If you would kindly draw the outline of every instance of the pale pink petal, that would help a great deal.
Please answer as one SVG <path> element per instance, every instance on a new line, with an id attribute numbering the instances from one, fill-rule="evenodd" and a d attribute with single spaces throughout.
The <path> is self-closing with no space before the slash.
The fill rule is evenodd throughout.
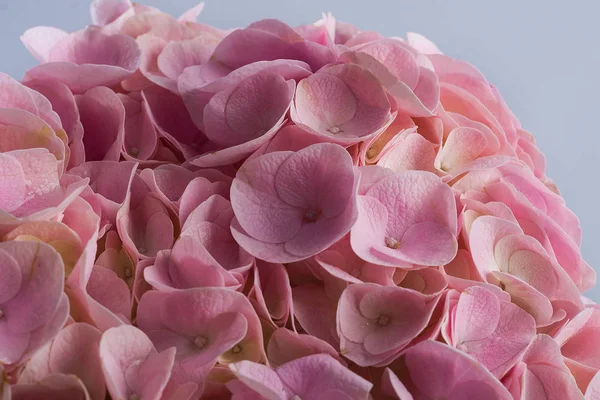
<path id="1" fill-rule="evenodd" d="M 195 6 L 185 11 L 178 19 L 178 21 L 183 22 L 196 22 L 196 21 L 198 17 L 202 12 L 204 8 L 205 5 L 202 1 Z"/>
<path id="2" fill-rule="evenodd" d="M 97 351 L 101 336 L 101 332 L 92 326 L 82 323 L 74 323 L 64 328 L 54 339 L 51 344 L 36 354 L 29 362 L 19 379 L 19 383 L 35 383 L 41 381 L 49 375 L 56 374 L 72 374 L 83 382 L 92 399 L 103 399 L 106 394 L 105 384 L 100 361 Z"/>
<path id="3" fill-rule="evenodd" d="M 65 83 L 73 92 L 82 93 L 93 87 L 105 85 L 110 87 L 133 73 L 138 67 L 140 55 L 140 51 L 133 39 L 124 35 L 105 35 L 100 28 L 92 26 L 64 37 L 48 50 L 47 62 L 31 69 L 27 72 L 25 80 L 36 79 L 58 80 Z"/>
<path id="4" fill-rule="evenodd" d="M 300 398 L 331 399 L 346 399 L 367 400 L 372 386 L 370 382 L 349 370 L 332 357 L 325 354 L 315 354 L 291 361 L 277 368 L 276 371 L 283 384 L 290 388 L 290 391 Z"/>
<path id="5" fill-rule="evenodd" d="M 231 365 L 230 368 L 237 378 L 246 385 L 263 398 L 269 400 L 275 400 L 289 397 L 289 389 L 287 389 L 275 371 L 266 366 L 246 361 L 241 361 Z"/>
<path id="6" fill-rule="evenodd" d="M 562 359 L 558 345 L 549 335 L 538 334 L 523 356 L 523 362 L 528 365 L 523 374 L 522 395 L 527 398 L 555 400 L 564 399 L 583 399 L 583 395 L 577 386 L 575 380 Z"/>
<path id="7" fill-rule="evenodd" d="M 61 124 L 67 135 L 68 139 L 68 144 L 70 151 L 68 169 L 79 165 L 85 161 L 85 151 L 82 140 L 83 136 L 83 127 L 81 123 L 79 111 L 74 96 L 68 87 L 63 83 L 56 81 L 36 81 L 27 82 L 27 86 L 35 90 L 45 96 L 50 102 L 52 106 L 52 110 L 58 114 Z"/>
<path id="8" fill-rule="evenodd" d="M 38 26 L 27 30 L 21 37 L 21 40 L 25 46 L 33 56 L 41 62 L 48 62 L 52 48 L 59 42 L 69 36 L 67 33 L 57 28 L 44 26 Z"/>
<path id="9" fill-rule="evenodd" d="M 366 196 L 360 198 L 359 218 L 352 229 L 351 239 L 353 250 L 362 258 L 372 263 L 392 266 L 410 263 L 425 265 L 440 265 L 451 261 L 457 251 L 456 231 L 457 217 L 455 200 L 451 189 L 432 173 L 419 171 L 409 171 L 382 180 L 370 188 Z"/>
<path id="10" fill-rule="evenodd" d="M 438 48 L 435 44 L 425 37 L 417 33 L 409 32 L 407 34 L 408 43 L 413 47 L 419 51 L 424 54 L 442 54 Z"/>
<path id="11" fill-rule="evenodd" d="M 140 398 L 158 400 L 168 381 L 174 361 L 175 351 L 171 349 L 158 354 L 148 337 L 140 330 L 131 326 L 124 325 L 119 327 L 109 329 L 103 334 L 99 349 L 101 361 L 109 392 L 115 398 L 131 398 L 132 395 L 136 395 Z"/>
<path id="12" fill-rule="evenodd" d="M 337 64 L 322 69 L 317 73 L 301 81 L 298 85 L 291 115 L 293 121 L 298 124 L 309 128 L 313 131 L 328 138 L 329 141 L 346 145 L 356 143 L 382 131 L 391 123 L 392 118 L 389 100 L 380 84 L 372 74 L 360 66 L 353 64 Z"/>

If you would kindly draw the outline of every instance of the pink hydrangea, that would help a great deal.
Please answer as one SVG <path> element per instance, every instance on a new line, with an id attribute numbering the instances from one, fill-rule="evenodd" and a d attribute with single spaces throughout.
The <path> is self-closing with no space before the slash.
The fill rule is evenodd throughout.
<path id="1" fill-rule="evenodd" d="M 581 294 L 595 285 L 595 271 L 581 256 L 582 231 L 578 220 L 546 173 L 544 156 L 493 85 L 474 66 L 446 55 L 426 37 L 409 32 L 406 39 L 361 30 L 326 13 L 314 23 L 293 27 L 274 19 L 259 20 L 243 28 L 224 30 L 202 23 L 202 2 L 176 18 L 151 7 L 125 0 L 92 0 L 92 25 L 72 33 L 45 26 L 28 29 L 20 39 L 40 64 L 26 72 L 21 82 L 0 73 L 0 399 L 171 400 L 222 399 L 256 400 L 453 399 L 600 400 L 600 313 L 598 305 Z"/>

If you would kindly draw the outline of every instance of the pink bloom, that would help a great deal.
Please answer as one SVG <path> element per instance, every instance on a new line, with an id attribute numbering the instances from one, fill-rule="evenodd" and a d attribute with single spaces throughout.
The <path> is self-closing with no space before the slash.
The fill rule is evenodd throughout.
<path id="1" fill-rule="evenodd" d="M 482 287 L 473 286 L 461 293 L 456 306 L 450 309 L 446 322 L 449 326 L 450 337 L 445 337 L 447 343 L 469 355 L 481 363 L 497 377 L 500 378 L 516 363 L 535 335 L 535 320 L 526 312 L 514 304 L 499 298 L 492 292 Z"/>
<path id="2" fill-rule="evenodd" d="M 578 388 L 575 380 L 564 362 L 557 344 L 551 337 L 543 334 L 538 334 L 534 339 L 524 354 L 520 363 L 513 369 L 512 374 L 505 379 L 505 385 L 511 390 L 521 394 L 522 398 L 541 399 L 570 399 L 579 400 L 583 399 L 583 394 Z"/>
<path id="3" fill-rule="evenodd" d="M 186 108 L 184 100 L 179 96 L 159 87 L 151 87 L 145 89 L 140 93 L 145 104 L 148 116 L 157 131 L 159 138 L 163 138 L 166 143 L 175 151 L 173 155 L 174 159 L 166 159 L 172 163 L 178 163 L 193 157 L 201 153 L 201 150 L 206 143 L 206 136 L 195 127 L 192 119 Z"/>
<path id="4" fill-rule="evenodd" d="M 67 168 L 69 169 L 79 165 L 85 161 L 85 151 L 83 143 L 83 126 L 81 122 L 80 115 L 74 96 L 70 89 L 64 83 L 57 81 L 35 80 L 26 82 L 27 86 L 45 96 L 51 104 L 52 110 L 58 114 L 60 121 L 68 139 L 69 155 Z"/>
<path id="5" fill-rule="evenodd" d="M 121 162 L 113 161 L 90 161 L 82 164 L 70 170 L 69 173 L 80 177 L 89 179 L 89 185 L 82 196 L 91 204 L 96 202 L 100 209 L 99 215 L 101 222 L 101 226 L 115 223 L 117 213 L 124 204 L 126 200 L 127 195 L 131 189 L 137 165 L 135 162 L 125 161 Z"/>
<path id="6" fill-rule="evenodd" d="M 24 33 L 22 40 L 28 48 L 43 64 L 29 70 L 26 75 L 26 80 L 57 80 L 66 84 L 73 92 L 81 93 L 98 86 L 111 86 L 116 84 L 133 73 L 139 65 L 140 51 L 134 40 L 124 35 L 108 35 L 102 32 L 100 28 L 93 26 L 71 34 L 67 34 L 54 28 L 40 27 L 33 28 Z"/>
<path id="7" fill-rule="evenodd" d="M 534 316 L 538 325 L 542 326 L 553 321 L 553 314 L 561 309 L 568 314 L 576 312 L 582 307 L 577 289 L 564 270 L 551 258 L 540 244 L 532 237 L 524 234 L 520 227 L 514 223 L 495 217 L 483 216 L 476 219 L 471 229 L 470 235 L 470 245 L 474 262 L 482 276 L 489 282 L 501 282 L 505 290 L 514 297 L 519 299 L 520 306 Z"/>
<path id="8" fill-rule="evenodd" d="M 285 268 L 282 264 L 273 264 L 257 260 L 253 270 L 254 278 L 254 285 L 249 294 L 249 298 L 253 304 L 259 317 L 264 321 L 268 321 L 274 326 L 285 326 L 292 312 L 292 289 L 290 285 L 288 274 Z"/>
<path id="9" fill-rule="evenodd" d="M 385 39 L 376 39 L 375 40 L 358 43 L 341 55 L 341 59 L 347 62 L 357 63 L 370 71 L 382 84 L 394 99 L 399 110 L 411 116 L 421 117 L 426 116 L 432 116 L 439 102 L 440 90 L 436 73 L 428 58 L 401 41 L 393 38 Z"/>
<path id="10" fill-rule="evenodd" d="M 67 277 L 73 269 L 83 251 L 83 244 L 77 233 L 61 222 L 55 221 L 31 221 L 20 225 L 2 238 L 3 241 L 16 240 L 40 241 L 53 247 L 60 255 L 64 264 L 65 274 Z"/>
<path id="11" fill-rule="evenodd" d="M 387 144 L 388 148 L 381 153 L 376 164 L 387 168 L 395 172 L 401 172 L 411 170 L 419 170 L 432 172 L 436 172 L 434 167 L 435 153 L 435 145 L 413 130 L 406 130 L 394 138 L 394 141 Z"/>
<path id="12" fill-rule="evenodd" d="M 210 152 L 193 161 L 196 166 L 207 167 L 229 164 L 241 160 L 272 138 L 282 125 L 292 102 L 296 86 L 296 81 L 310 75 L 310 68 L 304 63 L 293 60 L 275 60 L 258 62 L 244 66 L 219 79 L 208 81 L 203 75 L 203 67 L 191 67 L 186 69 L 179 79 L 179 90 L 194 122 L 207 136 L 213 147 Z"/>
<path id="13" fill-rule="evenodd" d="M 77 377 L 84 385 L 92 400 L 103 400 L 106 395 L 106 391 L 98 349 L 102 335 L 100 331 L 89 325 L 82 323 L 75 323 L 64 327 L 51 342 L 34 355 L 19 378 L 19 384 L 32 384 L 51 377 L 56 374 L 71 374 Z"/>
<path id="14" fill-rule="evenodd" d="M 427 326 L 437 301 L 427 301 L 426 297 L 416 291 L 399 287 L 384 287 L 374 284 L 366 283 L 350 285 L 344 292 L 340 298 L 337 312 L 337 323 L 340 340 L 340 352 L 346 357 L 361 366 L 385 365 L 397 358 L 403 348 L 412 340 Z"/>
<path id="15" fill-rule="evenodd" d="M 117 229 L 125 247 L 131 256 L 141 259 L 155 256 L 161 250 L 169 248 L 173 245 L 176 233 L 173 219 L 167 207 L 162 203 L 158 197 L 151 194 L 147 186 L 138 175 L 133 175 L 131 188 L 127 194 L 123 206 L 119 208 L 116 218 Z"/>
<path id="16" fill-rule="evenodd" d="M 93 0 L 90 7 L 91 18 L 95 25 L 103 26 L 112 22 L 133 6 L 129 0 Z"/>
<path id="17" fill-rule="evenodd" d="M 597 339 L 600 332 L 600 310 L 595 306 L 585 308 L 565 325 L 561 329 L 556 335 L 555 339 L 559 346 L 565 362 L 577 382 L 580 389 L 585 392 L 587 387 L 600 369 L 600 353 L 598 352 Z"/>
<path id="18" fill-rule="evenodd" d="M 355 283 L 370 282 L 382 285 L 396 285 L 392 278 L 402 275 L 402 271 L 398 271 L 393 268 L 389 268 L 371 263 L 365 261 L 355 254 L 351 247 L 350 236 L 348 235 L 315 257 L 316 264 L 323 270 L 320 274 L 326 285 L 336 285 L 338 281 L 342 281 L 340 293 L 346 287 L 346 283 Z"/>
<path id="19" fill-rule="evenodd" d="M 0 253 L 2 273 L 2 287 L 0 298 L 0 361 L 7 366 L 17 365 L 26 359 L 58 333 L 67 319 L 69 307 L 67 297 L 63 292 L 64 284 L 64 265 L 59 255 L 50 246 L 37 242 L 19 241 L 0 242 Z M 37 318 L 30 318 L 33 314 Z"/>
<path id="20" fill-rule="evenodd" d="M 233 211 L 230 202 L 219 195 L 213 195 L 191 212 L 183 227 L 179 238 L 169 253 L 164 252 L 159 255 L 154 265 L 146 269 L 144 274 L 147 281 L 154 286 L 164 290 L 168 288 L 182 288 L 209 286 L 236 286 L 243 283 L 243 276 L 251 269 L 255 259 L 237 244 L 229 229 L 233 216 Z"/>
<path id="21" fill-rule="evenodd" d="M 407 33 L 408 44 L 412 47 L 424 54 L 443 54 L 439 49 L 434 43 L 424 36 L 420 34 L 412 32 Z"/>
<path id="22" fill-rule="evenodd" d="M 272 335 L 269 341 L 267 349 L 267 356 L 271 365 L 275 366 L 279 366 L 296 359 L 314 354 L 327 354 L 334 358 L 343 364 L 345 363 L 334 348 L 326 342 L 307 334 L 299 334 L 284 328 L 278 328 Z"/>
<path id="23" fill-rule="evenodd" d="M 289 152 L 273 152 L 249 161 L 241 167 L 232 185 L 231 198 L 236 218 L 232 221 L 232 233 L 243 248 L 255 256 L 269 262 L 288 262 L 307 258 L 325 249 L 348 233 L 356 218 L 356 193 L 358 176 L 346 151 L 339 146 L 331 144 L 315 144 L 295 153 Z"/>
<path id="24" fill-rule="evenodd" d="M 138 36 L 136 41 L 142 53 L 140 65 L 140 71 L 148 80 L 177 94 L 177 80 L 186 68 L 201 65 L 207 63 L 216 47 L 225 35 L 222 31 L 207 25 L 195 24 L 179 40 L 155 35 L 151 32 Z"/>
<path id="25" fill-rule="evenodd" d="M 419 171 L 409 171 L 382 179 L 368 189 L 365 196 L 359 196 L 359 217 L 352 229 L 351 240 L 353 250 L 364 260 L 377 264 L 392 266 L 407 266 L 411 264 L 426 265 L 442 265 L 452 260 L 457 252 L 456 226 L 457 220 L 456 206 L 452 190 L 433 174 Z"/>
<path id="26" fill-rule="evenodd" d="M 520 125 L 505 103 L 496 88 L 488 82 L 482 74 L 473 66 L 465 62 L 440 54 L 432 54 L 427 57 L 433 66 L 440 82 L 440 101 L 444 110 L 461 115 L 471 120 L 484 124 L 493 131 L 500 141 L 501 145 L 506 143 L 514 148 L 517 141 L 517 130 Z"/>
<path id="27" fill-rule="evenodd" d="M 218 359 L 222 363 L 229 363 L 244 359 L 259 362 L 265 358 L 262 334 L 259 320 L 250 303 L 244 295 L 225 288 L 197 288 L 169 293 L 149 291 L 141 299 L 138 309 L 137 324 L 150 338 L 160 352 L 173 346 L 177 349 L 175 365 L 170 385 L 174 386 L 189 382 L 196 382 L 201 392 L 207 372 Z"/>
<path id="28" fill-rule="evenodd" d="M 97 87 L 89 90 L 82 94 L 75 97 L 84 131 L 83 142 L 85 149 L 85 161 L 119 161 L 124 140 L 125 118 L 125 110 L 117 95 L 110 89 L 103 87 Z"/>
<path id="29" fill-rule="evenodd" d="M 22 83 L 0 73 L 0 400 L 174 400 L 219 399 L 248 400 L 457 399 L 600 399 L 599 307 L 582 294 L 596 283 L 595 270 L 581 258 L 581 224 L 545 172 L 546 162 L 532 135 L 523 129 L 496 89 L 474 66 L 445 55 L 426 37 L 411 32 L 404 39 L 361 30 L 326 13 L 315 23 L 291 27 L 275 19 L 263 19 L 240 29 L 223 30 L 197 22 L 205 4 L 197 4 L 177 18 L 132 0 L 93 0 L 90 9 L 93 25 L 72 33 L 41 25 L 26 31 L 20 39 L 41 64 L 26 72 Z"/>
<path id="30" fill-rule="evenodd" d="M 289 26 L 280 21 L 272 19 L 267 19 L 251 23 L 246 29 L 237 29 L 224 38 L 216 48 L 213 54 L 214 61 L 232 70 L 257 61 L 266 61 L 282 59 L 300 60 L 309 64 L 312 69 L 316 70 L 329 63 L 335 61 L 335 57 L 332 51 L 327 47 L 314 42 L 305 40 Z"/>
<path id="31" fill-rule="evenodd" d="M 314 74 L 300 81 L 297 88 L 291 115 L 293 121 L 297 124 L 325 137 L 331 142 L 348 145 L 367 139 L 383 131 L 392 120 L 392 116 L 389 101 L 383 89 L 375 77 L 367 70 L 356 64 L 334 64 L 325 66 Z"/>
<path id="32" fill-rule="evenodd" d="M 164 204 L 169 207 L 175 212 L 180 211 L 180 221 L 183 224 L 191 212 L 191 208 L 199 205 L 210 196 L 208 193 L 227 196 L 229 191 L 230 178 L 215 170 L 207 170 L 191 171 L 180 166 L 167 164 L 159 166 L 153 169 L 147 168 L 140 172 L 140 176 L 144 181 L 152 193 L 156 194 Z M 215 180 L 214 185 L 210 180 Z"/>
<path id="33" fill-rule="evenodd" d="M 102 336 L 99 348 L 100 358 L 109 393 L 112 397 L 130 399 L 134 396 L 140 399 L 159 400 L 170 376 L 175 356 L 175 348 L 170 348 L 158 353 L 149 339 L 143 332 L 132 326 L 124 325 L 107 330 Z"/>
<path id="34" fill-rule="evenodd" d="M 242 274 L 228 272 L 212 257 L 208 251 L 191 236 L 187 236 L 177 240 L 171 250 L 159 251 L 155 260 L 149 259 L 150 264 L 143 271 L 144 280 L 153 287 L 162 291 L 169 291 L 199 287 L 225 287 L 237 289 L 244 280 Z"/>
<path id="35" fill-rule="evenodd" d="M 254 398 L 279 399 L 306 398 L 311 399 L 349 398 L 359 400 L 368 398 L 372 384 L 347 369 L 329 355 L 316 354 L 294 360 L 280 366 L 275 371 L 263 365 L 246 361 L 242 361 L 231 365 L 230 368 L 239 380 L 228 384 L 229 389 L 233 391 L 233 399 L 246 399 L 253 391 L 263 397 Z M 250 393 L 246 391 L 244 385 L 251 389 Z"/>
<path id="36" fill-rule="evenodd" d="M 128 285 L 125 280 L 121 279 L 115 272 L 107 268 L 95 264 L 86 287 L 87 294 L 94 300 L 109 311 L 116 317 L 122 321 L 127 323 L 131 320 L 132 302 L 131 292 Z M 112 289 L 109 291 L 105 290 L 108 286 Z"/>
<path id="37" fill-rule="evenodd" d="M 468 356 L 441 343 L 433 341 L 424 341 L 408 349 L 404 355 L 405 362 L 408 373 L 407 379 L 403 382 L 415 399 L 431 399 L 442 398 L 458 400 L 467 398 L 509 400 L 513 398 L 504 386 L 484 367 Z"/>
<path id="38" fill-rule="evenodd" d="M 147 102 L 137 93 L 130 93 L 129 95 L 121 94 L 117 94 L 122 103 L 125 111 L 124 130 L 123 147 L 120 152 L 126 159 L 136 161 L 145 161 L 156 155 L 158 144 L 158 136 L 157 131 L 150 117 L 150 113 Z"/>

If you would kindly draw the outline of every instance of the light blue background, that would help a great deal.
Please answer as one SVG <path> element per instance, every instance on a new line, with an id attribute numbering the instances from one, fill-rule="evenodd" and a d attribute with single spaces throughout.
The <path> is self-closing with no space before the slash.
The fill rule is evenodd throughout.
<path id="1" fill-rule="evenodd" d="M 292 25 L 312 22 L 319 18 L 322 11 L 332 11 L 336 18 L 355 24 L 364 30 L 375 30 L 386 35 L 402 36 L 408 31 L 420 32 L 433 40 L 446 54 L 469 61 L 476 66 L 497 86 L 525 128 L 534 134 L 548 161 L 548 175 L 555 180 L 571 208 L 580 218 L 584 233 L 583 254 L 591 265 L 600 270 L 600 224 L 598 176 L 600 162 L 598 120 L 600 113 L 600 27 L 598 16 L 600 9 L 596 0 L 567 2 L 562 0 L 366 0 L 208 0 L 200 21 L 223 28 L 242 27 L 255 20 L 268 17 L 281 19 Z M 52 25 L 72 32 L 90 23 L 88 0 L 0 0 L 0 70 L 19 78 L 36 62 L 19 42 L 19 36 L 29 27 L 37 25 Z M 177 16 L 195 4 L 194 0 L 148 0 L 145 2 Z M 600 288 L 587 293 L 600 302 Z"/>

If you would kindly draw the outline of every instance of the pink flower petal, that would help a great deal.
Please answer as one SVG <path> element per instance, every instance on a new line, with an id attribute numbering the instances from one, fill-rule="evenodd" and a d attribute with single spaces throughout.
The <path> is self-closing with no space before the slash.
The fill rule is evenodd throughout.
<path id="1" fill-rule="evenodd" d="M 367 197 L 360 197 L 359 218 L 352 229 L 351 238 L 353 250 L 362 258 L 373 263 L 392 266 L 410 263 L 425 265 L 440 265 L 449 262 L 456 254 L 457 249 L 456 234 L 456 205 L 451 189 L 431 173 L 419 171 L 409 171 L 385 179 L 372 186 L 367 193 Z"/>
<path id="2" fill-rule="evenodd" d="M 84 129 L 83 143 L 86 150 L 86 161 L 99 161 L 103 160 L 112 161 L 118 161 L 120 156 L 123 145 L 125 124 L 125 110 L 118 96 L 110 89 L 103 87 L 99 87 L 88 90 L 85 94 L 76 96 L 77 105 L 79 109 L 81 121 Z"/>
<path id="3" fill-rule="evenodd" d="M 97 353 L 97 349 L 100 341 L 101 332 L 92 326 L 82 323 L 74 323 L 64 328 L 54 339 L 49 346 L 45 347 L 30 360 L 19 379 L 19 383 L 33 383 L 40 382 L 49 375 L 58 374 L 71 374 L 77 377 L 84 384 L 92 399 L 100 399 L 105 397 L 106 393 L 104 378 L 101 367 L 100 359 Z"/>
<path id="4" fill-rule="evenodd" d="M 50 53 L 53 47 L 59 42 L 68 37 L 67 33 L 57 28 L 44 26 L 39 26 L 29 29 L 21 36 L 21 40 L 25 46 L 34 57 L 43 63 L 49 61 Z"/>
<path id="5" fill-rule="evenodd" d="M 124 325 L 107 330 L 103 335 L 100 344 L 100 357 L 109 392 L 114 398 L 130 398 L 133 394 L 141 398 L 158 400 L 168 381 L 173 365 L 175 353 L 174 349 L 170 349 L 158 354 L 151 342 L 143 332 L 132 326 Z"/>
<path id="6" fill-rule="evenodd" d="M 339 338 L 336 331 L 335 318 L 337 306 L 337 299 L 332 299 L 327 296 L 322 286 L 312 283 L 294 287 L 292 291 L 294 311 L 295 316 L 302 327 L 307 333 L 324 341 L 336 348 L 339 347 Z"/>
<path id="7" fill-rule="evenodd" d="M 42 49 L 33 51 L 43 57 L 47 54 L 47 62 L 31 69 L 27 73 L 25 79 L 58 80 L 65 83 L 73 92 L 82 93 L 94 87 L 114 85 L 134 72 L 137 68 L 139 63 L 140 51 L 133 39 L 124 35 L 106 35 L 97 27 L 90 27 L 86 29 L 61 38 L 49 50 L 44 49 L 48 44 L 43 45 Z"/>
<path id="8" fill-rule="evenodd" d="M 295 359 L 314 354 L 327 354 L 337 359 L 340 363 L 344 364 L 337 352 L 330 344 L 313 336 L 306 334 L 299 334 L 284 328 L 279 328 L 274 332 L 269 341 L 267 349 L 267 353 L 269 361 L 273 366 L 279 366 Z"/>
<path id="9" fill-rule="evenodd" d="M 336 64 L 324 68 L 299 83 L 297 89 L 291 116 L 295 123 L 306 126 L 315 132 L 326 137 L 333 142 L 348 145 L 361 141 L 384 130 L 392 120 L 389 101 L 383 89 L 375 77 L 365 69 L 355 64 Z"/>
<path id="10" fill-rule="evenodd" d="M 253 62 L 264 60 L 293 59 L 307 62 L 316 71 L 324 65 L 335 61 L 335 56 L 327 47 L 311 42 L 304 41 L 301 36 L 290 27 L 277 20 L 262 20 L 252 24 L 245 29 L 235 30 L 224 38 L 214 51 L 214 59 L 230 68 L 235 69 Z M 251 48 L 251 53 L 245 50 Z"/>
<path id="11" fill-rule="evenodd" d="M 405 354 L 405 362 L 409 372 L 410 378 L 416 389 L 410 392 L 417 398 L 433 398 L 444 396 L 449 399 L 482 398 L 509 400 L 513 398 L 504 386 L 497 380 L 486 369 L 469 357 L 441 343 L 432 341 L 424 341 L 409 349 Z"/>

